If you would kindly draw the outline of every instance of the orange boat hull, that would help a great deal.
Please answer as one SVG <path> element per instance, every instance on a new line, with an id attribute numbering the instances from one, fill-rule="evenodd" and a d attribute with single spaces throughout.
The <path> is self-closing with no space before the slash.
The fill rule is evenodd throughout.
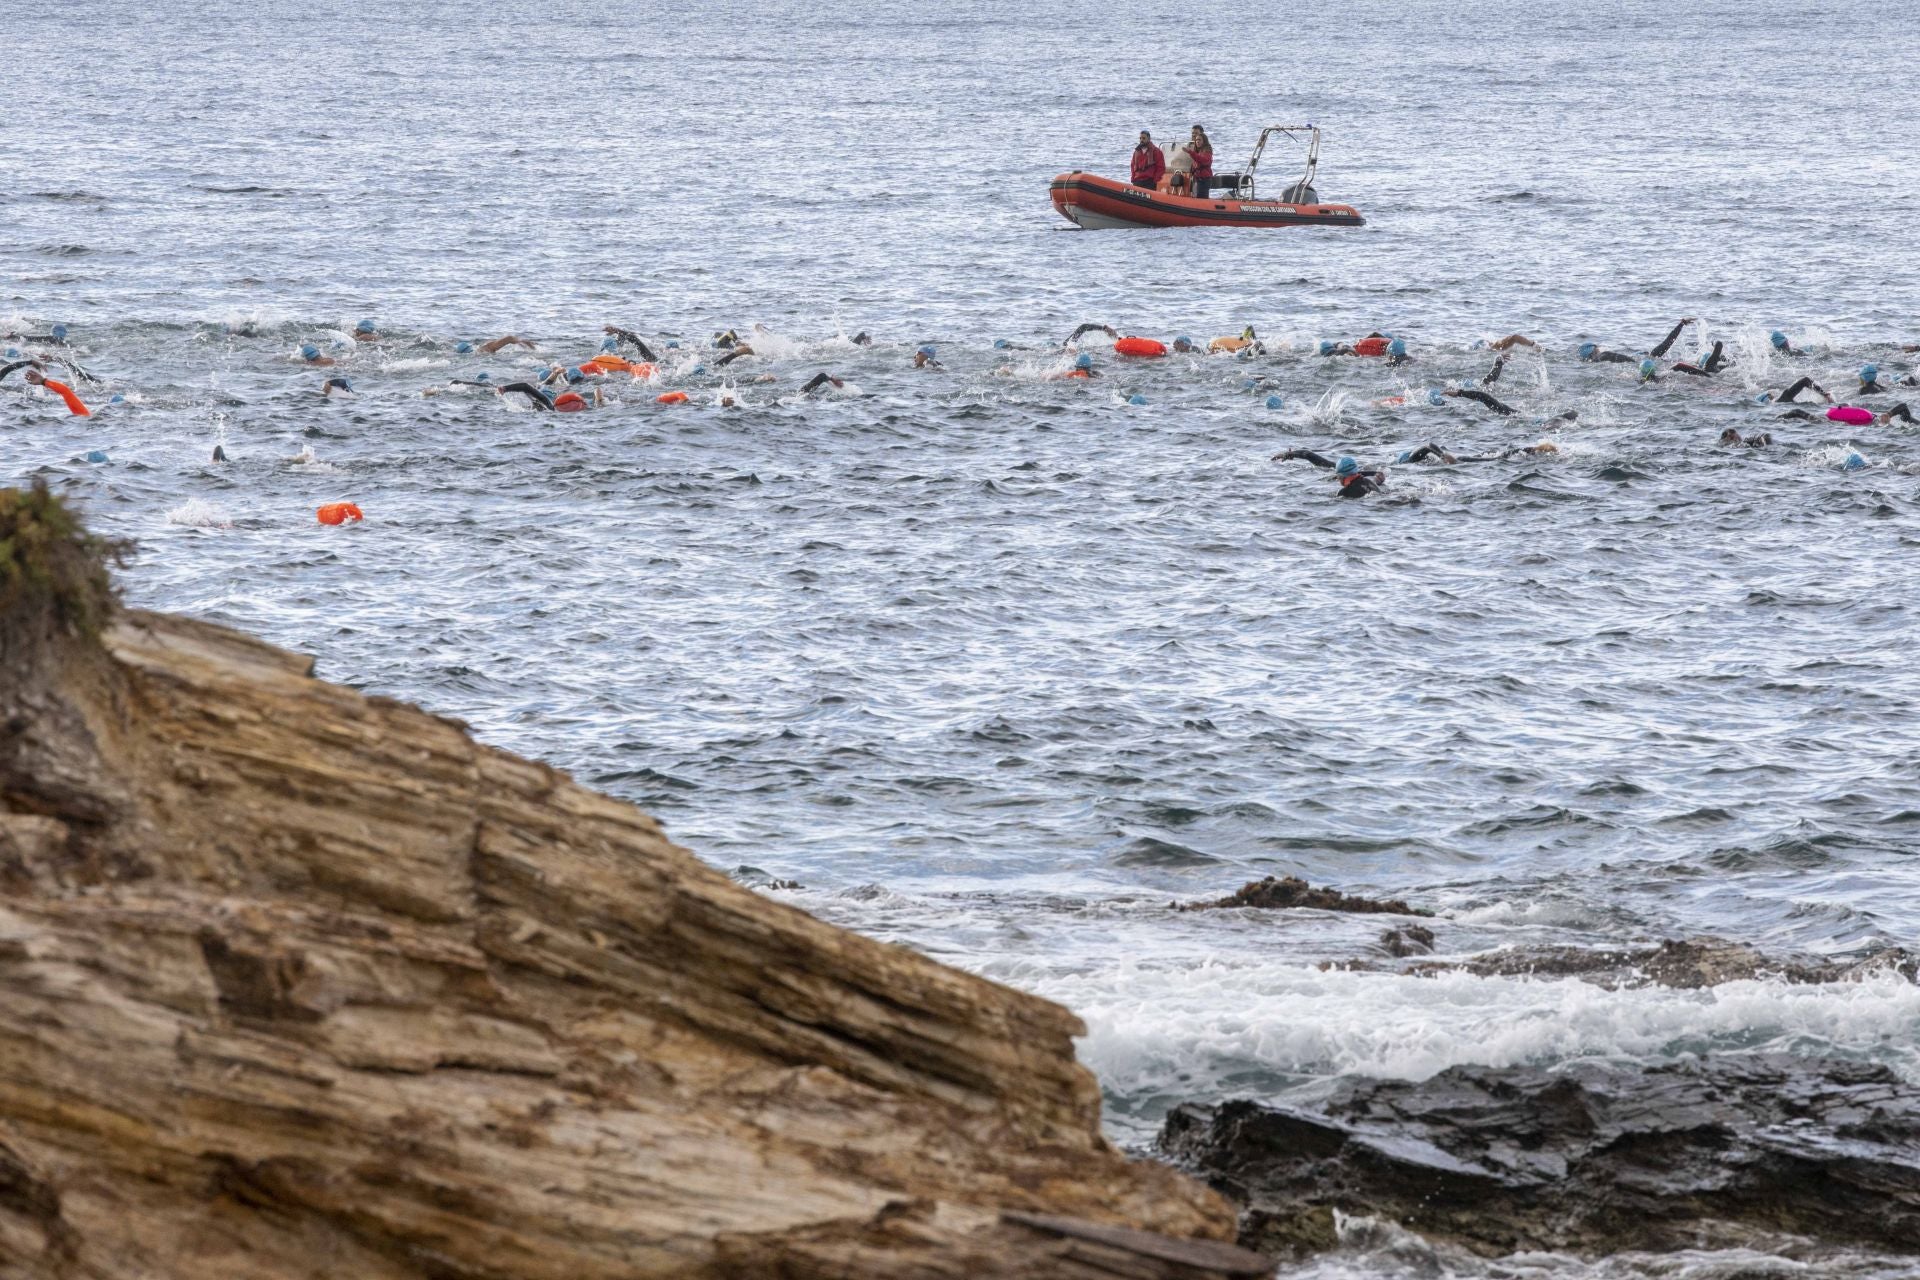
<path id="1" fill-rule="evenodd" d="M 1202 198 L 1168 194 L 1075 170 L 1058 176 L 1049 185 L 1053 205 L 1062 216 L 1086 229 L 1198 226 L 1265 227 L 1298 226 L 1364 226 L 1364 218 L 1351 206 L 1330 204 L 1293 204 L 1269 200 L 1241 200 L 1219 196 Z"/>

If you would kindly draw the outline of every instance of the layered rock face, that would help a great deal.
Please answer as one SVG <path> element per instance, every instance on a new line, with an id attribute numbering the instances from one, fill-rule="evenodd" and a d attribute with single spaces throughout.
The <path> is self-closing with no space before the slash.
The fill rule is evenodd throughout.
<path id="1" fill-rule="evenodd" d="M 668 841 L 650 818 L 543 767 L 475 744 L 457 723 L 312 679 L 309 662 L 223 629 L 174 617 L 122 612 L 94 639 L 36 590 L 17 589 L 0 604 L 0 1277 L 310 1277 L 588 1280 L 658 1276 L 1035 1277 L 1260 1275 L 1261 1260 L 1229 1246 L 1235 1215 L 1217 1196 L 1161 1165 L 1125 1160 L 1098 1136 L 1098 1087 L 1071 1052 L 1080 1023 L 1063 1009 L 827 925 L 740 887 Z"/>
<path id="2" fill-rule="evenodd" d="M 1629 1250 L 1746 1247 L 1768 1250 L 1789 1238 L 1907 1253 L 1920 1252 L 1920 1093 L 1877 1064 L 1765 1054 L 1730 1054 L 1660 1066 L 1578 1064 L 1561 1069 L 1454 1067 L 1422 1082 L 1353 1080 L 1310 1109 L 1286 1109 L 1246 1102 L 1176 1109 L 1162 1135 L 1166 1149 L 1246 1206 L 1242 1243 L 1283 1252 L 1311 1252 L 1334 1243 L 1334 1211 L 1385 1218 L 1443 1242 L 1486 1254 L 1557 1249 L 1595 1256 Z"/>

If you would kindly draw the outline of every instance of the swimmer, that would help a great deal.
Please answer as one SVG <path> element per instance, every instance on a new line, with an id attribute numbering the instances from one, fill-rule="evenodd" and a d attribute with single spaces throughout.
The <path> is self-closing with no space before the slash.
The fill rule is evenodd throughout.
<path id="1" fill-rule="evenodd" d="M 1502 352 L 1495 360 L 1491 368 L 1481 379 L 1482 386 L 1489 386 L 1499 380 L 1509 358 L 1508 353 Z"/>
<path id="2" fill-rule="evenodd" d="M 936 349 L 931 346 L 922 346 L 916 351 L 913 361 L 913 368 L 918 369 L 944 369 L 943 365 L 935 359 Z"/>
<path id="3" fill-rule="evenodd" d="M 531 350 L 538 350 L 536 343 L 514 335 L 506 335 L 478 344 L 463 342 L 457 343 L 455 349 L 458 354 L 467 354 L 475 351 L 489 355 L 495 354 L 509 346 L 519 346 Z"/>
<path id="4" fill-rule="evenodd" d="M 1337 343 L 1326 340 L 1320 342 L 1317 353 L 1323 356 L 1349 356 L 1380 357 L 1388 354 L 1391 341 L 1385 334 L 1375 331 L 1353 343 Z"/>
<path id="5" fill-rule="evenodd" d="M 1298 460 L 1307 461 L 1319 468 L 1332 470 L 1340 485 L 1339 497 L 1359 499 L 1386 488 L 1387 474 L 1384 468 L 1362 469 L 1354 458 L 1343 455 L 1337 463 L 1313 451 L 1301 449 L 1287 449 L 1273 456 L 1273 461 Z"/>
<path id="6" fill-rule="evenodd" d="M 1736 428 L 1728 427 L 1721 434 L 1718 444 L 1728 447 L 1762 448 L 1769 447 L 1774 443 L 1770 434 L 1763 432 L 1744 437 Z"/>
<path id="7" fill-rule="evenodd" d="M 739 359 L 755 355 L 754 349 L 749 345 L 743 342 L 733 344 L 727 354 L 715 361 L 715 367 L 724 367 Z"/>
<path id="8" fill-rule="evenodd" d="M 869 347 L 873 344 L 873 340 L 866 331 L 861 331 L 850 340 L 853 345 L 864 347 Z"/>
<path id="9" fill-rule="evenodd" d="M 1879 371 L 1876 364 L 1868 363 L 1859 370 L 1859 386 L 1856 394 L 1877 394 L 1890 393 L 1891 387 L 1879 381 Z M 1905 386 L 1916 385 L 1916 379 L 1911 374 L 1896 381 L 1894 385 Z"/>
<path id="10" fill-rule="evenodd" d="M 324 356 L 317 345 L 309 343 L 302 345 L 299 351 L 299 356 L 303 363 L 311 367 L 331 367 L 339 363 L 332 358 Z"/>
<path id="11" fill-rule="evenodd" d="M 1707 356 L 1698 363 L 1680 362 L 1673 366 L 1673 371 L 1696 376 L 1714 376 L 1726 363 L 1723 342 L 1716 340 Z"/>
<path id="12" fill-rule="evenodd" d="M 712 345 L 717 348 L 726 349 L 733 347 L 740 342 L 739 336 L 735 330 L 731 329 L 718 333 L 713 336 Z"/>
<path id="13" fill-rule="evenodd" d="M 1769 339 L 1770 345 L 1774 350 L 1783 355 L 1793 355 L 1800 354 L 1792 346 L 1786 334 L 1778 330 L 1770 332 Z"/>
<path id="14" fill-rule="evenodd" d="M 1578 355 L 1582 362 L 1615 363 L 1635 363 L 1635 358 L 1629 355 L 1603 350 L 1596 343 L 1588 342 L 1580 345 Z M 1663 340 L 1648 353 L 1656 360 L 1665 356 L 1685 328 L 1695 323 L 1695 318 L 1687 317 L 1676 323 Z"/>
<path id="15" fill-rule="evenodd" d="M 1803 376 L 1777 395 L 1763 392 L 1757 398 L 1760 403 L 1791 403 L 1804 392 L 1809 390 L 1818 393 L 1823 404 L 1833 404 L 1833 398 L 1825 389 L 1814 383 L 1811 377 Z"/>
<path id="16" fill-rule="evenodd" d="M 1886 425 L 1896 420 L 1903 421 L 1911 425 L 1916 421 L 1906 402 L 1902 402 L 1877 415 L 1875 419 L 1876 424 Z"/>
<path id="17" fill-rule="evenodd" d="M 374 323 L 371 319 L 362 319 L 356 326 L 353 333 L 354 341 L 361 342 L 378 341 L 380 336 L 375 328 Z"/>
<path id="18" fill-rule="evenodd" d="M 1254 354 L 1264 354 L 1264 348 L 1257 338 L 1256 332 L 1252 326 L 1247 326 L 1238 337 L 1218 337 L 1211 340 L 1207 349 L 1209 353 L 1234 353 L 1250 352 Z"/>
<path id="19" fill-rule="evenodd" d="M 633 347 L 644 361 L 657 363 L 658 357 L 645 341 L 632 332 L 613 325 L 605 325 L 602 332 L 616 340 L 616 344 L 624 343 Z"/>
<path id="20" fill-rule="evenodd" d="M 590 408 L 601 408 L 604 402 L 601 389 L 596 386 L 589 388 L 591 399 L 575 391 L 567 391 L 555 398 L 550 406 L 553 411 L 565 413 L 586 411 Z"/>
<path id="21" fill-rule="evenodd" d="M 65 345 L 68 333 L 67 327 L 63 324 L 54 324 L 46 334 L 7 333 L 0 336 L 6 339 L 41 343 L 53 345 Z"/>
<path id="22" fill-rule="evenodd" d="M 1455 455 L 1441 446 L 1430 442 L 1415 450 L 1404 452 L 1395 460 L 1399 463 L 1406 464 L 1436 461 L 1444 465 L 1504 461 L 1517 456 L 1550 456 L 1559 454 L 1558 446 L 1549 441 L 1532 445 L 1512 446 L 1493 453 L 1477 455 Z"/>
<path id="23" fill-rule="evenodd" d="M 322 388 L 323 398 L 331 398 L 336 391 L 351 395 L 355 391 L 348 378 L 335 376 L 327 379 Z"/>
<path id="24" fill-rule="evenodd" d="M 1077 327 L 1062 345 L 1063 350 L 1073 349 L 1081 337 L 1090 332 L 1102 332 L 1117 341 L 1120 336 L 1114 328 L 1106 324 L 1092 323 L 1084 323 Z"/>
<path id="25" fill-rule="evenodd" d="M 1468 399 L 1480 404 L 1501 416 L 1514 416 L 1518 411 L 1484 391 L 1463 387 L 1443 389 L 1440 393 L 1442 397 Z"/>
<path id="26" fill-rule="evenodd" d="M 14 372 L 21 369 L 40 370 L 44 368 L 43 362 L 36 358 L 25 358 L 11 362 L 0 368 L 0 383 Z"/>
<path id="27" fill-rule="evenodd" d="M 827 372 L 822 371 L 809 380 L 801 389 L 801 394 L 810 394 L 822 387 L 830 385 L 834 390 L 840 390 L 846 388 L 844 380 Z"/>
<path id="28" fill-rule="evenodd" d="M 1509 352 L 1514 346 L 1523 346 L 1537 349 L 1538 343 L 1523 335 L 1516 333 L 1487 343 L 1487 347 L 1498 352 Z"/>
<path id="29" fill-rule="evenodd" d="M 1188 336 L 1180 336 L 1175 338 L 1171 349 L 1176 353 L 1188 354 L 1197 353 L 1199 349 L 1192 338 Z"/>
<path id="30" fill-rule="evenodd" d="M 211 463 L 222 464 L 228 463 L 229 459 L 223 446 L 216 444 L 213 449 L 210 461 Z"/>
<path id="31" fill-rule="evenodd" d="M 521 393 L 530 400 L 534 409 L 540 411 L 551 411 L 554 407 L 545 391 L 540 387 L 532 383 L 521 381 L 503 385 L 495 393 L 503 395 L 509 392 Z"/>
<path id="32" fill-rule="evenodd" d="M 1072 369 L 1062 374 L 1053 376 L 1060 379 L 1091 379 L 1101 376 L 1098 371 L 1093 367 L 1091 355 L 1086 353 L 1081 353 L 1076 358 Z"/>
<path id="33" fill-rule="evenodd" d="M 91 416 L 91 412 L 87 407 L 68 386 L 60 382 L 47 378 L 39 368 L 31 368 L 23 375 L 27 384 L 42 386 L 59 396 L 65 403 L 71 416 Z"/>

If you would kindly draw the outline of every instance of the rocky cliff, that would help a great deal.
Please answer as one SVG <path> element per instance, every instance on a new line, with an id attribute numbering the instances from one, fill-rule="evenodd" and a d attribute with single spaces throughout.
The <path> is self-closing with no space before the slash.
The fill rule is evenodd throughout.
<path id="1" fill-rule="evenodd" d="M 309 661 L 209 624 L 112 608 L 93 545 L 43 493 L 0 502 L 0 1277 L 355 1277 L 361 1280 L 762 1275 L 860 1277 L 1261 1275 L 1260 1259 L 1227 1246 L 1236 1218 L 1221 1199 L 1164 1167 L 1124 1159 L 1098 1136 L 1098 1087 L 1071 1052 L 1080 1023 L 1064 1009 L 829 926 L 738 886 L 669 841 L 645 813 L 582 789 L 554 770 L 476 744 L 456 722 L 314 679 Z"/>

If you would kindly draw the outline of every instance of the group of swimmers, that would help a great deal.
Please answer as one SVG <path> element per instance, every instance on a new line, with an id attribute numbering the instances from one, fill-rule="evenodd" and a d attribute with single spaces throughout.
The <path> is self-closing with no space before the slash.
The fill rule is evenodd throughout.
<path id="1" fill-rule="evenodd" d="M 649 341 L 628 328 L 607 324 L 598 351 L 576 364 L 545 363 L 528 375 L 498 382 L 486 370 L 425 389 L 426 396 L 467 388 L 518 399 L 538 412 L 579 413 L 607 406 L 611 379 L 652 384 L 664 371 L 662 351 L 679 352 L 679 339 Z M 1782 418 L 1806 421 L 1829 420 L 1851 426 L 1915 422 L 1905 401 L 1877 408 L 1857 403 L 1920 384 L 1912 373 L 1884 376 L 1876 363 L 1866 363 L 1846 404 L 1805 374 L 1778 392 L 1762 392 L 1753 398 L 1761 405 L 1795 405 Z M 1068 367 L 1040 375 L 1065 380 L 1101 378 L 1092 352 L 1080 348 L 1088 334 L 1104 335 L 1118 355 L 1212 354 L 1251 359 L 1268 353 L 1253 327 L 1201 344 L 1183 335 L 1164 345 L 1155 340 L 1124 336 L 1112 325 L 1091 321 L 1078 326 L 1056 347 L 1042 348 L 1069 359 Z M 102 381 L 71 358 L 66 326 L 53 324 L 45 333 L 0 335 L 42 348 L 28 353 L 8 347 L 0 371 L 0 386 L 18 370 L 26 382 L 59 397 L 73 415 L 86 416 L 92 412 L 69 383 L 50 375 L 63 371 L 76 382 L 97 385 Z M 1517 333 L 1476 345 L 1492 350 L 1495 359 L 1477 383 L 1430 387 L 1424 396 L 1431 405 L 1469 401 L 1500 417 L 1517 417 L 1521 412 L 1492 393 L 1515 351 L 1540 344 Z M 780 347 L 780 338 L 757 324 L 747 335 L 731 329 L 711 335 L 711 355 L 679 354 L 677 372 L 690 377 L 715 373 Z M 1637 364 L 1641 384 L 1660 381 L 1661 363 L 1695 319 L 1687 316 L 1641 356 L 1613 351 L 1587 341 L 1576 349 L 1579 361 L 1592 364 Z M 1333 460 L 1305 448 L 1276 453 L 1275 460 L 1303 460 L 1333 472 L 1342 497 L 1364 497 L 1386 487 L 1385 467 L 1364 468 L 1350 456 Z M 1377 359 L 1389 367 L 1414 363 L 1406 339 L 1376 331 L 1346 342 L 1322 341 L 1314 349 L 1319 356 Z M 1518 446 L 1484 454 L 1457 454 L 1431 443 L 1399 455 L 1400 464 L 1489 462 L 1556 452 L 1551 443 Z M 1737 365 L 1718 340 L 1700 358 L 1673 362 L 1669 372 L 1712 380 Z M 536 342 L 512 333 L 483 340 L 460 339 L 451 345 L 455 355 L 490 356 L 511 350 L 539 352 Z M 802 396 L 851 392 L 849 380 L 830 370 L 820 370 L 798 388 Z M 301 343 L 296 359 L 310 368 L 332 371 L 345 362 L 311 342 Z M 1720 436 L 1720 444 L 1759 449 L 1775 443 L 1769 432 L 1743 433 L 1729 426 Z M 328 372 L 318 391 L 326 399 L 354 393 L 353 381 L 343 373 Z M 943 370 L 933 346 L 922 345 L 910 357 L 913 370 Z M 372 320 L 361 320 L 350 334 L 355 344 L 378 344 L 384 337 Z M 1783 332 L 1769 335 L 1774 354 L 1789 359 L 1805 355 Z M 722 385 L 715 402 L 725 409 L 742 403 L 730 385 Z M 662 404 L 691 403 L 686 391 L 669 391 L 653 397 Z M 1542 424 L 1575 422 L 1578 413 L 1571 409 L 1538 421 Z M 1410 398 L 1403 393 L 1372 402 L 1382 408 L 1402 407 Z M 1026 349 L 1000 338 L 992 346 L 1007 356 Z M 849 340 L 854 347 L 872 347 L 872 338 L 863 331 Z M 1245 385 L 1257 390 L 1273 385 L 1269 379 L 1248 378 Z M 777 375 L 762 371 L 752 382 L 775 383 Z M 1268 408 L 1280 408 L 1281 396 L 1268 395 Z M 1822 412 L 1798 406 L 1817 401 Z M 1128 401 L 1145 404 L 1137 393 Z"/>

